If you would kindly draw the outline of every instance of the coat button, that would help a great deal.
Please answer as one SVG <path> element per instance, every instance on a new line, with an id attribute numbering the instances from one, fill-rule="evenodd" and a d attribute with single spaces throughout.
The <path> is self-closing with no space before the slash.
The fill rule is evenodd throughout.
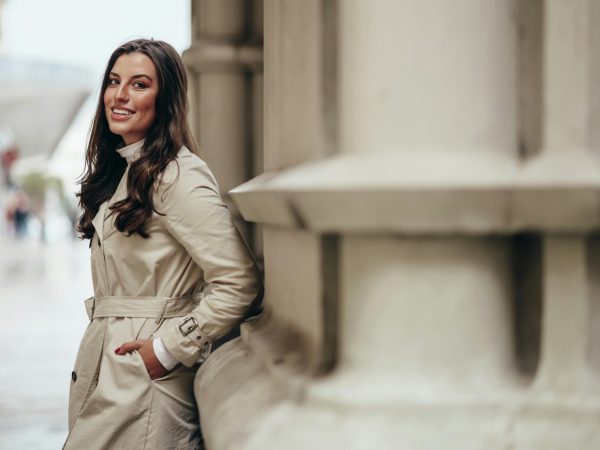
<path id="1" fill-rule="evenodd" d="M 77 373 L 74 371 L 72 371 L 71 378 L 74 383 L 77 379 Z"/>

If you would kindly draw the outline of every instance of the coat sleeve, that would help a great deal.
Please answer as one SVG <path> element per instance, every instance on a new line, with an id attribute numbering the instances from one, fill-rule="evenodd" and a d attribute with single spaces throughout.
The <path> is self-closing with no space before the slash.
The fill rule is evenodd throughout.
<path id="1" fill-rule="evenodd" d="M 167 321 L 164 328 L 154 334 L 161 338 L 167 350 L 186 366 L 191 366 L 210 350 L 211 342 L 228 333 L 245 315 L 262 290 L 261 276 L 254 260 L 233 222 L 231 215 L 222 200 L 214 177 L 204 162 L 198 159 L 191 169 L 181 168 L 177 181 L 164 191 L 161 202 L 164 226 L 186 250 L 194 261 L 203 271 L 205 283 L 202 300 L 191 313 L 183 317 Z"/>

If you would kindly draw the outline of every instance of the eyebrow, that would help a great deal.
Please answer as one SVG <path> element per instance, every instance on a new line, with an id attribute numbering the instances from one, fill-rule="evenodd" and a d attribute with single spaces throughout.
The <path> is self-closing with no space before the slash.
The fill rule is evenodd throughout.
<path id="1" fill-rule="evenodd" d="M 138 74 L 131 77 L 133 79 L 143 78 L 144 77 L 150 80 L 151 81 L 153 81 L 151 77 L 145 74 Z M 121 76 L 114 72 L 110 72 L 109 76 L 110 75 L 115 76 L 121 78 L 119 77 Z"/>

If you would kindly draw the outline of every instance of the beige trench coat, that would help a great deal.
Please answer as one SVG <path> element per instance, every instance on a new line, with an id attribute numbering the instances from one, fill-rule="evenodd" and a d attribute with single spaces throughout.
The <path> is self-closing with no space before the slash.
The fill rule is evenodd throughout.
<path id="1" fill-rule="evenodd" d="M 169 164 L 154 194 L 155 209 L 164 215 L 154 213 L 147 228 L 151 238 L 145 240 L 137 235 L 128 236 L 116 230 L 109 206 L 126 196 L 127 168 L 111 200 L 102 205 L 93 221 L 96 232 L 91 243 L 91 261 L 94 291 L 94 298 L 87 301 L 87 309 L 92 319 L 82 339 L 72 375 L 69 404 L 69 434 L 64 446 L 65 450 L 166 449 L 200 449 L 198 413 L 193 393 L 194 371 L 210 349 L 211 342 L 227 333 L 245 314 L 261 289 L 259 272 L 220 197 L 215 179 L 206 164 L 186 148 L 182 148 L 175 161 Z M 183 363 L 164 377 L 151 381 L 139 354 L 135 352 L 119 357 L 113 351 L 128 340 L 161 337 L 168 351 Z"/>

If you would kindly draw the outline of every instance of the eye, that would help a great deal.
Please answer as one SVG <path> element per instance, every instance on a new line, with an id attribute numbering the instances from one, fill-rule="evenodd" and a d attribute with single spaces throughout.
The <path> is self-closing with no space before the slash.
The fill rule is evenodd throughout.
<path id="1" fill-rule="evenodd" d="M 133 86 L 138 89 L 142 89 L 146 88 L 146 84 L 140 81 L 137 81 L 133 83 Z"/>
<path id="2" fill-rule="evenodd" d="M 119 80 L 115 78 L 109 78 L 107 85 L 110 86 L 114 86 L 119 84 Z"/>

